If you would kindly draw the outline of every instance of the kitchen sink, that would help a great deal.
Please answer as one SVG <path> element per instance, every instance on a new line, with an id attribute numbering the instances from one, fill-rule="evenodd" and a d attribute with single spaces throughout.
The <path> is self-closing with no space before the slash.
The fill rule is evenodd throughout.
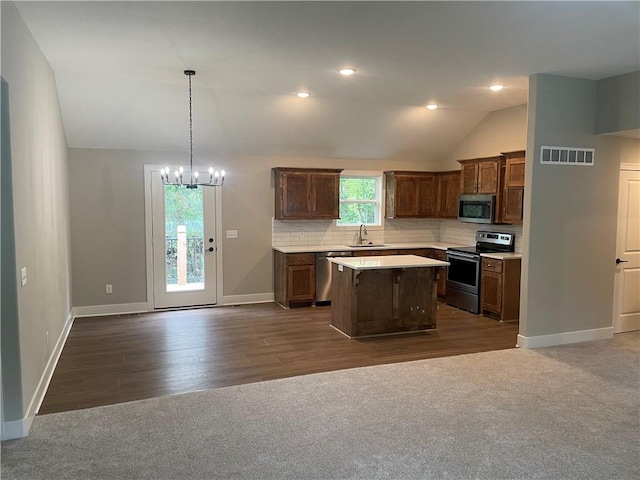
<path id="1" fill-rule="evenodd" d="M 383 247 L 387 246 L 384 244 L 380 244 L 366 243 L 364 244 L 357 244 L 347 245 L 348 247 L 355 248 L 368 248 L 379 247 Z"/>

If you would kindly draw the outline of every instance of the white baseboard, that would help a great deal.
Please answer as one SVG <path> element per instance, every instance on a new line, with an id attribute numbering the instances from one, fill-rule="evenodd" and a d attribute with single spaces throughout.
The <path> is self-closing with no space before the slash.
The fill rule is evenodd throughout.
<path id="1" fill-rule="evenodd" d="M 270 293 L 253 294 L 239 295 L 233 295 L 223 296 L 220 305 L 237 305 L 244 304 L 261 303 L 274 302 L 274 293 L 272 292 Z"/>
<path id="2" fill-rule="evenodd" d="M 148 304 L 145 302 L 141 302 L 137 303 L 117 304 L 88 306 L 73 307 L 74 317 L 101 316 L 125 314 L 140 313 L 145 313 L 149 311 Z"/>
<path id="3" fill-rule="evenodd" d="M 29 419 L 25 418 L 20 420 L 10 421 L 3 422 L 2 427 L 2 433 L 1 440 L 3 441 L 26 437 L 28 434 L 33 418 Z"/>
<path id="4" fill-rule="evenodd" d="M 63 349 L 75 318 L 72 311 L 68 316 L 61 332 L 52 351 L 44 371 L 41 376 L 40 380 L 28 406 L 25 417 L 19 420 L 4 422 L 2 430 L 2 441 L 27 436 L 34 418 L 38 412 L 42 403 Z"/>
<path id="5" fill-rule="evenodd" d="M 561 333 L 555 334 L 528 337 L 518 334 L 517 339 L 517 347 L 522 348 L 537 348 L 575 343 L 596 340 L 609 339 L 613 337 L 613 327 L 605 327 L 607 328 L 594 329 Z"/>

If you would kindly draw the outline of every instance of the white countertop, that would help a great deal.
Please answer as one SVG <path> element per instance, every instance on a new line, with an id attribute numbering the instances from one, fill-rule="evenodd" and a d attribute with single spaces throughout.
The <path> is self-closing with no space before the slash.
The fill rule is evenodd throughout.
<path id="1" fill-rule="evenodd" d="M 481 257 L 491 258 L 499 260 L 503 260 L 520 259 L 522 258 L 522 253 L 518 252 L 501 252 L 497 253 L 481 253 Z"/>
<path id="2" fill-rule="evenodd" d="M 445 250 L 450 247 L 458 247 L 465 246 L 460 244 L 437 242 L 421 242 L 419 243 L 386 243 L 382 246 L 368 247 L 352 247 L 345 245 L 318 245 L 296 246 L 273 246 L 272 248 L 283 253 L 311 253 L 337 251 L 379 250 L 400 249 L 416 249 L 431 248 Z"/>
<path id="3" fill-rule="evenodd" d="M 413 255 L 387 255 L 385 256 L 346 257 L 334 257 L 328 258 L 328 260 L 339 265 L 345 266 L 354 270 L 386 269 L 399 268 L 441 267 L 449 266 L 448 262 L 441 261 Z"/>

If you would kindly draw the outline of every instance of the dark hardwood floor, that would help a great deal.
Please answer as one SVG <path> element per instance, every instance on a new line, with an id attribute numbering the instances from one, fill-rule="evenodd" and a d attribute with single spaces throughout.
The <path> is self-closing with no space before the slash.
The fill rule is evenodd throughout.
<path id="1" fill-rule="evenodd" d="M 312 307 L 286 310 L 274 304 L 260 304 L 105 317 L 79 318 L 74 323 L 39 413 L 44 414 L 111 404 L 166 395 L 341 369 L 511 348 L 515 347 L 518 330 L 518 323 L 503 323 L 486 317 L 474 315 L 439 303 L 437 331 L 357 339 L 350 339 L 330 327 L 330 306 Z"/>

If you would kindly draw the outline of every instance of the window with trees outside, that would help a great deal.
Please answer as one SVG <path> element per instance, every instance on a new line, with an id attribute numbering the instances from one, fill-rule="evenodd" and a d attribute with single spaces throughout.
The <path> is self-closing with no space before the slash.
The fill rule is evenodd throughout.
<path id="1" fill-rule="evenodd" d="M 342 172 L 340 179 L 340 219 L 336 221 L 338 226 L 371 225 L 381 225 L 382 211 L 382 173 L 372 172 Z"/>

